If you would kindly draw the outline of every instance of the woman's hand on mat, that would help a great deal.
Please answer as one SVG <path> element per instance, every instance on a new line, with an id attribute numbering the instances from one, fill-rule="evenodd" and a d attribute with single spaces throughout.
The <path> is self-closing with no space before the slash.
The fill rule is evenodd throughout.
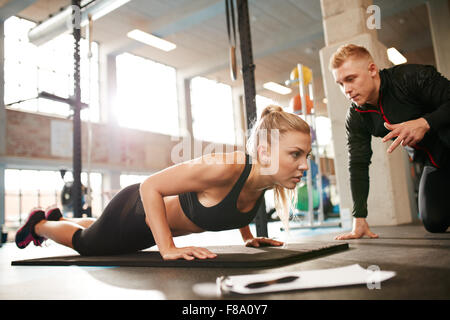
<path id="1" fill-rule="evenodd" d="M 351 232 L 349 233 L 343 234 L 336 237 L 335 236 L 335 240 L 341 240 L 358 239 L 367 236 L 370 238 L 378 238 L 379 236 L 371 231 L 367 222 L 365 218 L 354 218 L 353 223 L 353 228 Z"/>
<path id="2" fill-rule="evenodd" d="M 192 260 L 196 258 L 201 259 L 214 258 L 218 255 L 204 248 L 198 247 L 189 247 L 183 247 L 179 248 L 175 247 L 171 248 L 159 252 L 164 260 L 174 260 L 179 259 Z"/>
<path id="3" fill-rule="evenodd" d="M 260 237 L 255 238 L 249 239 L 245 241 L 245 246 L 247 247 L 251 247 L 270 246 L 280 246 L 284 244 L 283 242 L 275 240 L 268 238 Z"/>

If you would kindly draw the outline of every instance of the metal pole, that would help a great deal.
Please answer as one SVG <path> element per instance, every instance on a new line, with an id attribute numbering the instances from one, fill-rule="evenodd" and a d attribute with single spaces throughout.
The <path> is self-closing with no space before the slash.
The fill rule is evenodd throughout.
<path id="1" fill-rule="evenodd" d="M 256 119 L 256 105 L 255 98 L 256 94 L 254 72 L 255 66 L 253 63 L 253 59 L 250 28 L 248 10 L 248 4 L 247 0 L 237 0 L 238 22 L 240 41 L 240 47 L 242 63 L 242 68 L 244 87 L 245 109 L 246 107 L 247 126 L 249 130 Z"/>
<path id="2" fill-rule="evenodd" d="M 91 120 L 92 112 L 91 105 L 92 107 L 92 95 L 91 80 L 92 50 L 93 28 L 93 24 L 92 15 L 88 14 L 88 21 L 89 21 L 87 30 L 88 46 L 88 74 L 89 84 L 88 88 L 89 92 L 89 100 L 88 104 L 89 106 L 87 110 L 88 114 L 88 118 L 87 122 L 88 128 L 87 156 L 87 195 L 86 200 L 88 211 L 92 209 L 92 200 L 91 177 L 91 163 L 92 141 L 92 124 Z M 89 212 L 87 216 L 90 216 Z"/>
<path id="3" fill-rule="evenodd" d="M 237 0 L 238 25 L 239 31 L 240 46 L 242 65 L 242 70 L 244 86 L 244 93 L 246 113 L 247 123 L 247 129 L 250 129 L 252 125 L 255 121 L 257 116 L 256 111 L 256 105 L 255 98 L 256 94 L 254 72 L 255 66 L 253 62 L 251 35 L 248 6 L 248 0 Z M 267 213 L 265 207 L 265 201 L 262 201 L 255 220 L 256 226 L 257 236 L 268 237 L 267 222 Z"/>
<path id="4" fill-rule="evenodd" d="M 323 193 L 321 168 L 320 167 L 320 152 L 319 145 L 317 137 L 316 122 L 316 114 L 315 116 L 316 109 L 314 108 L 314 113 L 312 113 L 311 125 L 316 135 L 315 143 L 314 141 L 313 146 L 315 150 L 315 158 L 317 163 L 318 169 L 316 179 L 317 183 L 317 187 L 319 194 L 319 202 L 318 223 L 319 225 L 323 223 L 324 219 L 324 215 L 323 198 L 322 193 Z M 311 81 L 309 85 L 309 95 L 314 107 L 314 95 L 313 79 L 313 75 L 311 75 Z"/>
<path id="5" fill-rule="evenodd" d="M 312 177 L 311 159 L 307 159 L 309 171 L 307 175 L 307 180 L 308 202 L 308 211 L 307 215 L 308 219 L 308 223 L 311 227 L 314 222 L 313 194 Z M 305 121 L 307 121 L 307 113 L 306 96 L 305 98 L 306 93 L 304 81 L 303 70 L 303 64 L 297 64 L 297 68 L 299 77 L 299 92 L 301 100 L 302 112 L 305 118 Z"/>
<path id="6" fill-rule="evenodd" d="M 81 159 L 81 121 L 80 117 L 81 107 L 81 98 L 80 75 L 80 45 L 81 31 L 80 26 L 76 23 L 78 19 L 74 16 L 78 11 L 72 11 L 74 24 L 73 28 L 74 44 L 74 83 L 73 126 L 73 177 L 74 179 L 72 191 L 73 207 L 73 213 L 74 217 L 82 217 L 82 204 L 81 181 L 81 174 L 82 168 Z M 72 5 L 80 7 L 80 0 L 72 0 Z"/>

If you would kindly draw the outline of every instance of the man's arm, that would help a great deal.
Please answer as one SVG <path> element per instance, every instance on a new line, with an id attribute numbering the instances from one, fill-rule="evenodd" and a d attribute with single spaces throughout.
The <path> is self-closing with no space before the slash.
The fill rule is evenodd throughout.
<path id="1" fill-rule="evenodd" d="M 367 200 L 369 192 L 369 167 L 371 163 L 372 150 L 371 147 L 371 135 L 364 126 L 361 116 L 351 107 L 347 113 L 346 124 L 347 145 L 348 149 L 349 163 L 350 184 L 353 202 L 353 208 L 352 215 L 357 218 L 364 218 L 368 215 L 367 206 Z"/>
<path id="2" fill-rule="evenodd" d="M 416 76 L 408 77 L 408 91 L 415 95 L 424 106 L 426 113 L 423 118 L 427 121 L 432 130 L 437 131 L 444 127 L 450 126 L 450 81 L 440 74 L 433 66 L 425 65 L 416 65 L 414 71 Z"/>
<path id="3" fill-rule="evenodd" d="M 379 236 L 371 232 L 365 218 L 368 216 L 367 205 L 367 200 L 369 192 L 369 168 L 371 161 L 372 152 L 371 145 L 371 135 L 365 127 L 359 114 L 351 108 L 347 113 L 346 124 L 347 142 L 349 158 L 350 184 L 353 202 L 353 210 L 352 214 L 354 218 L 352 231 L 338 236 L 334 240 L 358 239 L 366 235 L 373 239 Z"/>
<path id="4" fill-rule="evenodd" d="M 419 65 L 407 65 L 407 72 L 402 73 L 402 80 L 405 91 L 423 105 L 424 116 L 420 118 L 392 125 L 385 123 L 386 128 L 391 132 L 383 138 L 383 143 L 397 136 L 397 138 L 386 151 L 390 153 L 401 144 L 404 146 L 413 146 L 422 140 L 426 132 L 431 130 L 438 132 L 443 130 L 441 129 L 450 127 L 450 81 L 441 75 L 433 66 Z"/>

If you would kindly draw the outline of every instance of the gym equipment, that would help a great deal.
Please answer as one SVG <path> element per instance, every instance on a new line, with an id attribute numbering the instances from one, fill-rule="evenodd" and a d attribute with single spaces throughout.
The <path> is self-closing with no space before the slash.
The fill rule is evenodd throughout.
<path id="1" fill-rule="evenodd" d="M 73 211 L 74 217 L 82 217 L 82 213 L 87 213 L 83 209 L 81 174 L 82 167 L 81 158 L 81 123 L 80 114 L 82 109 L 88 107 L 89 105 L 81 102 L 80 65 L 80 49 L 81 31 L 80 27 L 75 22 L 73 25 L 74 47 L 74 96 L 67 98 L 60 97 L 47 92 L 39 92 L 37 97 L 65 103 L 69 105 L 73 112 L 72 118 L 73 122 L 73 183 L 70 189 L 72 193 L 71 198 L 73 205 Z M 28 35 L 31 42 L 35 41 L 36 44 L 41 44 L 49 40 L 43 33 L 56 20 L 51 19 L 39 25 L 31 30 Z M 88 163 L 89 167 L 88 176 L 88 195 L 89 213 L 91 208 L 90 175 L 90 159 L 91 135 L 90 120 L 88 123 Z M 77 21 L 77 14 L 76 10 L 72 10 L 74 5 L 81 9 L 80 0 L 72 0 L 72 7 L 70 7 L 61 14 L 61 16 L 65 15 L 69 9 L 72 15 L 73 21 Z M 91 55 L 90 50 L 92 27 L 92 17 L 89 17 L 89 35 L 90 33 L 89 54 Z M 37 98 L 32 98 L 23 100 L 12 103 L 18 103 Z M 42 42 L 37 40 L 40 36 L 46 39 Z M 89 68 L 90 66 L 90 56 L 89 57 Z"/>
<path id="2" fill-rule="evenodd" d="M 62 191 L 61 192 L 61 202 L 63 206 L 63 212 L 65 213 L 73 210 L 73 201 L 72 196 L 73 182 L 66 182 L 63 187 Z M 86 189 L 83 185 L 82 188 L 82 193 L 83 195 L 87 193 Z M 85 201 L 84 197 L 82 197 L 82 205 L 84 205 Z"/>
<path id="3" fill-rule="evenodd" d="M 257 117 L 256 108 L 256 100 L 255 102 L 256 93 L 254 71 L 255 67 L 253 60 L 250 24 L 249 18 L 248 1 L 246 0 L 237 0 L 238 27 L 240 40 L 240 46 L 242 69 L 244 88 L 244 94 L 246 121 L 247 129 L 251 128 L 252 124 L 256 121 Z M 268 237 L 267 221 L 268 221 L 265 205 L 265 201 L 262 201 L 255 220 L 256 230 L 257 236 Z"/>
<path id="4" fill-rule="evenodd" d="M 302 104 L 300 94 L 295 95 L 297 96 L 292 97 L 290 101 L 289 106 L 295 113 L 302 114 Z M 313 103 L 311 99 L 310 100 L 309 95 L 306 95 L 307 114 L 311 114 L 313 107 Z"/>
<path id="5" fill-rule="evenodd" d="M 74 46 L 74 96 L 68 99 L 44 92 L 39 93 L 39 97 L 44 97 L 47 99 L 68 103 L 73 111 L 73 182 L 72 191 L 73 211 L 74 217 L 82 217 L 82 199 L 81 172 L 82 168 L 81 143 L 81 123 L 80 114 L 83 105 L 81 101 L 80 66 L 80 51 L 81 29 L 74 22 L 73 26 Z M 72 0 L 72 6 L 81 7 L 81 0 Z M 77 21 L 76 11 L 71 8 L 73 21 Z M 30 30 L 29 37 L 31 41 L 31 35 L 33 30 Z"/>
<path id="6" fill-rule="evenodd" d="M 3 228 L 1 224 L 0 227 L 0 247 L 2 247 L 3 243 L 6 243 L 7 241 L 8 234 L 7 232 L 3 232 Z"/>
<path id="7" fill-rule="evenodd" d="M 295 208 L 300 212 L 308 212 L 308 191 L 305 184 L 304 186 L 298 188 L 297 198 L 297 202 L 295 204 Z M 322 197 L 324 212 L 332 212 L 333 208 L 329 195 L 323 189 Z M 313 187 L 313 208 L 315 213 L 319 209 L 320 203 L 320 195 L 318 189 L 315 187 Z M 326 177 L 322 177 L 323 180 Z"/>
<path id="8" fill-rule="evenodd" d="M 69 212 L 73 212 L 73 181 L 65 181 L 64 177 L 67 171 L 64 169 L 60 169 L 60 173 L 62 178 L 65 183 L 61 192 L 61 201 L 63 208 L 63 213 L 65 217 Z M 82 197 L 81 201 L 82 209 L 85 204 L 85 197 L 88 193 L 88 189 L 83 185 L 81 186 L 82 192 Z M 91 218 L 92 214 L 91 206 L 88 204 L 87 208 L 82 210 L 82 213 Z"/>
<path id="9" fill-rule="evenodd" d="M 81 178 L 82 165 L 81 130 L 81 120 L 80 116 L 81 110 L 81 92 L 80 75 L 81 77 L 80 68 L 80 51 L 81 29 L 75 23 L 73 27 L 74 45 L 74 95 L 73 112 L 74 110 L 73 119 L 73 180 L 74 178 L 72 191 L 73 201 L 73 211 L 74 217 L 82 217 L 82 207 Z M 72 6 L 81 7 L 81 0 L 72 0 Z M 73 21 L 77 21 L 76 11 L 73 10 L 72 15 Z"/>
<path id="10" fill-rule="evenodd" d="M 307 174 L 312 174 L 313 200 L 313 206 L 314 210 L 318 210 L 320 206 L 319 192 L 318 187 L 318 177 L 317 176 L 319 168 L 315 161 L 311 161 L 311 166 L 309 170 L 304 173 L 303 179 L 307 178 Z M 308 192 L 306 184 L 297 186 L 297 202 L 293 203 L 298 211 L 303 212 L 308 212 Z M 322 175 L 321 177 L 322 181 L 322 197 L 324 212 L 329 212 L 332 208 L 329 191 L 330 180 L 327 177 Z"/>
<path id="11" fill-rule="evenodd" d="M 92 215 L 91 209 L 92 207 L 92 192 L 90 176 L 91 170 L 91 162 L 92 140 L 92 132 L 91 109 L 88 109 L 88 113 L 87 127 L 88 131 L 87 152 L 87 191 L 86 189 L 87 198 L 88 216 L 91 217 Z M 92 58 L 92 52 L 93 30 L 93 21 L 92 16 L 90 13 L 88 16 L 88 26 L 87 30 L 88 48 L 88 63 L 89 77 L 88 75 L 89 83 L 89 104 L 92 100 L 91 80 Z"/>
<path id="12" fill-rule="evenodd" d="M 230 48 L 230 72 L 231 78 L 234 82 L 237 78 L 237 72 L 236 49 L 236 38 L 235 21 L 234 4 L 233 6 L 234 0 L 225 0 L 226 4 L 226 15 L 227 27 L 228 37 Z M 230 27 L 230 18 L 231 16 L 232 32 L 231 34 Z"/>
<path id="13" fill-rule="evenodd" d="M 74 104 L 74 100 L 72 97 L 68 98 L 63 98 L 47 92 L 45 91 L 40 91 L 37 96 L 36 96 L 29 98 L 15 101 L 5 105 L 5 107 L 7 107 L 24 102 L 32 100 L 40 99 L 46 99 L 55 101 L 65 103 L 71 106 Z M 88 107 L 88 105 L 84 103 L 81 103 L 81 107 L 82 109 Z M 72 115 L 68 116 L 72 118 Z"/>
<path id="14" fill-rule="evenodd" d="M 238 24 L 240 39 L 243 80 L 244 82 L 244 94 L 246 111 L 247 121 L 247 128 L 249 129 L 256 119 L 256 104 L 255 100 L 256 94 L 254 72 L 255 66 L 253 62 L 252 46 L 251 41 L 251 33 L 249 19 L 248 4 L 248 0 L 237 0 L 238 20 Z"/>
<path id="15" fill-rule="evenodd" d="M 189 261 L 184 259 L 164 261 L 158 251 L 147 250 L 131 254 L 118 255 L 112 256 L 82 256 L 78 255 L 40 258 L 34 259 L 12 261 L 10 265 L 19 266 L 29 265 L 42 266 L 69 266 L 73 265 L 82 266 L 113 266 L 136 267 L 187 267 L 226 268 L 239 268 L 272 267 L 295 263 L 345 250 L 349 247 L 347 243 L 338 243 L 334 242 L 328 243 L 289 243 L 286 248 L 280 247 L 262 247 L 256 248 L 241 246 L 217 246 L 205 247 L 209 250 L 219 255 L 213 259 L 196 259 Z"/>
<path id="16" fill-rule="evenodd" d="M 290 76 L 290 80 L 285 81 L 285 85 L 291 86 L 298 85 L 300 81 L 299 72 L 297 67 L 296 67 L 291 71 Z M 302 68 L 302 74 L 303 80 L 305 85 L 308 85 L 312 79 L 312 70 L 307 67 L 303 65 Z"/>
<path id="17" fill-rule="evenodd" d="M 307 186 L 306 184 L 301 187 L 297 188 L 297 197 L 296 209 L 300 211 L 308 211 L 308 198 L 309 200 Z M 313 188 L 312 192 L 313 196 L 313 207 L 314 209 L 318 208 L 320 203 L 319 194 L 317 188 Z"/>
<path id="18" fill-rule="evenodd" d="M 45 92 L 39 92 L 38 97 L 66 103 L 71 106 L 73 113 L 72 117 L 73 121 L 73 183 L 70 189 L 72 193 L 71 198 L 73 206 L 73 213 L 74 217 L 82 217 L 83 213 L 87 213 L 83 209 L 81 174 L 82 169 L 81 124 L 80 115 L 82 108 L 89 106 L 81 102 L 80 65 L 80 51 L 81 27 L 77 23 L 73 23 L 74 51 L 74 96 L 68 98 L 64 98 Z M 72 5 L 60 13 L 57 18 L 53 17 L 30 30 L 28 36 L 30 41 L 38 45 L 45 43 L 49 40 L 49 36 L 53 37 L 56 35 L 48 30 L 59 33 L 62 21 L 63 28 L 67 28 L 67 19 L 70 11 L 72 18 L 72 22 L 80 22 L 79 18 L 80 11 L 74 8 L 85 9 L 82 14 L 86 14 L 90 10 L 98 10 L 97 6 L 89 6 L 90 2 L 81 7 L 81 0 L 72 0 Z M 91 132 L 90 121 L 88 121 L 88 166 L 89 170 L 88 175 L 88 216 L 90 216 L 91 200 L 90 175 L 90 164 Z M 92 20 L 92 16 L 89 14 L 89 28 L 88 32 L 89 38 L 89 69 L 91 62 Z"/>
<path id="19" fill-rule="evenodd" d="M 340 222 L 336 223 L 331 222 L 325 223 L 324 220 L 324 200 L 322 196 L 323 189 L 322 182 L 322 175 L 320 170 L 320 166 L 317 166 L 317 174 L 306 174 L 306 182 L 305 186 L 306 190 L 301 190 L 302 202 L 298 205 L 303 208 L 307 208 L 306 213 L 307 221 L 292 227 L 292 229 L 320 227 L 331 227 L 340 226 Z M 314 97 L 313 76 L 311 69 L 306 67 L 301 64 L 297 64 L 296 71 L 292 70 L 290 75 L 291 79 L 285 82 L 298 83 L 301 111 L 293 111 L 298 114 L 302 113 L 306 122 L 310 125 L 313 134 L 316 131 L 315 114 L 312 107 L 308 111 L 307 97 Z M 316 159 L 320 159 L 318 141 L 313 136 L 312 143 L 312 153 Z M 318 221 L 314 223 L 314 210 L 316 207 L 314 204 L 314 190 L 317 189 L 317 195 L 319 203 L 318 210 Z M 308 166 L 312 172 L 314 162 L 310 159 L 308 159 Z M 307 206 L 305 197 L 307 193 Z M 308 90 L 305 88 L 308 83 Z M 311 103 L 313 106 L 313 98 Z"/>

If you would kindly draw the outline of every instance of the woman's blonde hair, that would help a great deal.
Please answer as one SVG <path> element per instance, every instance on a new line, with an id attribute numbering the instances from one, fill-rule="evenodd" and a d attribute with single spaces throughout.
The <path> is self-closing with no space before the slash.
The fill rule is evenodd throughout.
<path id="1" fill-rule="evenodd" d="M 329 66 L 330 70 L 339 68 L 344 62 L 350 58 L 362 59 L 366 59 L 369 61 L 374 61 L 369 51 L 365 47 L 352 44 L 347 44 L 339 47 L 335 53 L 331 56 Z"/>
<path id="2" fill-rule="evenodd" d="M 310 135 L 310 127 L 301 117 L 295 114 L 283 111 L 282 107 L 275 105 L 268 105 L 261 114 L 261 118 L 253 125 L 250 136 L 247 142 L 247 151 L 249 155 L 259 161 L 257 149 L 260 144 L 266 141 L 260 141 L 262 131 L 266 129 L 266 134 L 262 136 L 266 137 L 268 145 L 271 146 L 271 136 L 272 130 L 278 130 L 279 136 L 280 136 L 289 131 L 297 131 L 305 134 Z M 275 208 L 277 213 L 284 225 L 286 230 L 288 230 L 289 214 L 293 204 L 295 203 L 297 194 L 296 189 L 291 190 L 277 185 L 274 188 L 274 196 Z"/>

